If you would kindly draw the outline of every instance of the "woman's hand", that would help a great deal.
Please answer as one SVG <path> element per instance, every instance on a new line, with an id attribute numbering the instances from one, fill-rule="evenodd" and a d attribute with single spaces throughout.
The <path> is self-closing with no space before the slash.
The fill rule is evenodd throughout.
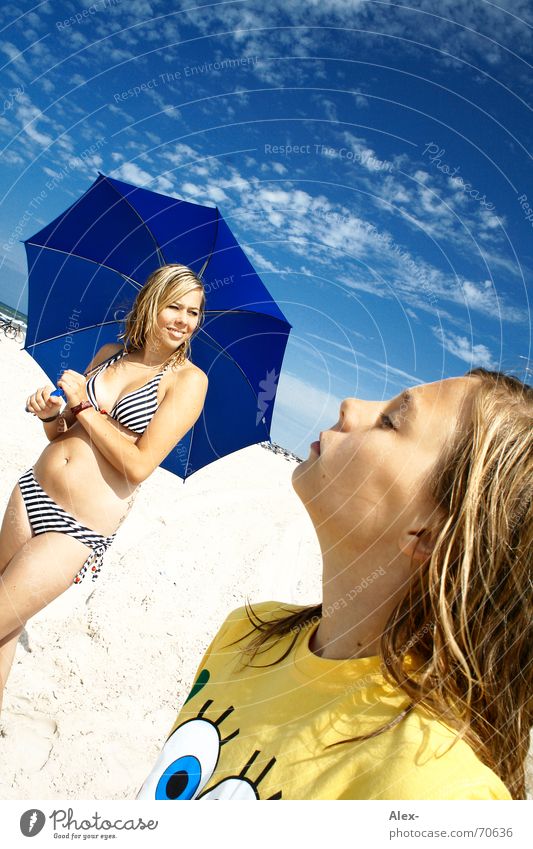
<path id="1" fill-rule="evenodd" d="M 88 400 L 86 389 L 86 379 L 84 375 L 69 369 L 63 372 L 60 379 L 58 379 L 57 384 L 64 392 L 66 397 L 68 406 L 73 407 L 83 402 Z"/>
<path id="2" fill-rule="evenodd" d="M 50 385 L 40 388 L 27 399 L 26 406 L 26 410 L 32 413 L 42 420 L 58 414 L 63 402 L 62 397 L 51 397 L 51 392 L 54 391 L 54 387 Z"/>

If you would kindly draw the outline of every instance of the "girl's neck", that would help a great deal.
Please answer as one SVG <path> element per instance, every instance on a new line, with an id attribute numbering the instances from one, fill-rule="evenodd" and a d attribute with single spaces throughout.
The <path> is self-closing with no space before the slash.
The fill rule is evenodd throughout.
<path id="1" fill-rule="evenodd" d="M 388 552 L 376 550 L 368 550 L 350 558 L 331 549 L 323 554 L 323 599 L 322 618 L 312 640 L 311 647 L 318 656 L 333 659 L 362 658 L 379 654 L 380 641 L 390 615 L 405 593 L 411 574 L 409 559 L 397 550 Z"/>
<path id="2" fill-rule="evenodd" d="M 131 364 L 147 368 L 162 368 L 166 363 L 174 351 L 166 352 L 160 348 L 152 349 L 145 347 L 131 352 L 127 351 L 127 359 Z"/>

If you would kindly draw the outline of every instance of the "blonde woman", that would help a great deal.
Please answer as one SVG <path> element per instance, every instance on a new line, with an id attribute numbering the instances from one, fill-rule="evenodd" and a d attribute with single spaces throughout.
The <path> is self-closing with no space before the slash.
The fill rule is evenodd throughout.
<path id="1" fill-rule="evenodd" d="M 5 685 L 19 636 L 28 619 L 88 573 L 97 578 L 105 550 L 111 545 L 116 531 L 131 506 L 137 486 L 147 478 L 199 418 L 207 390 L 207 375 L 189 360 L 190 339 L 202 323 L 205 297 L 202 281 L 186 266 L 172 263 L 152 272 L 125 320 L 124 344 L 105 344 L 88 365 L 85 375 L 66 369 L 57 383 L 66 396 L 66 408 L 59 414 L 63 401 L 51 395 L 53 386 L 41 387 L 27 399 L 27 409 L 42 421 L 49 443 L 33 467 L 20 478 L 9 499 L 0 533 L 0 685 Z"/>
<path id="2" fill-rule="evenodd" d="M 157 799 L 525 799 L 524 767 L 532 721 L 533 663 L 533 522 L 531 502 L 533 483 L 533 390 L 516 379 L 478 369 L 465 376 L 414 387 L 387 402 L 345 399 L 337 423 L 312 444 L 309 457 L 295 469 L 292 482 L 314 525 L 323 555 L 323 596 L 321 604 L 302 608 L 269 601 L 231 613 L 205 654 L 193 688 L 139 797 Z"/>

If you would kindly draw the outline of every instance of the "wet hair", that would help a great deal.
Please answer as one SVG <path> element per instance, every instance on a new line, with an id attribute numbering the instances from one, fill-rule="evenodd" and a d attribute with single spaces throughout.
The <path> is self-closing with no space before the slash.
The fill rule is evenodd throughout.
<path id="1" fill-rule="evenodd" d="M 430 480 L 437 515 L 433 550 L 421 567 L 414 567 L 410 586 L 390 617 L 382 635 L 379 652 L 385 677 L 409 695 L 409 705 L 389 724 L 365 736 L 351 738 L 332 745 L 374 737 L 397 724 L 417 706 L 448 725 L 473 748 L 478 757 L 500 777 L 514 799 L 525 799 L 525 764 L 533 721 L 533 388 L 513 376 L 478 368 L 467 374 L 478 378 L 472 390 L 472 408 L 439 458 Z M 301 629 L 321 618 L 321 604 L 286 613 L 274 620 L 264 621 L 248 606 L 254 637 L 243 650 L 249 661 L 285 635 L 293 634 L 293 640 L 275 664 L 288 655 Z M 404 660 L 413 651 L 422 664 L 410 675 Z"/>
<path id="2" fill-rule="evenodd" d="M 205 291 L 203 283 L 199 276 L 187 266 L 180 264 L 167 264 L 152 272 L 137 296 L 131 309 L 124 319 L 124 331 L 117 337 L 123 340 L 125 348 L 129 351 L 143 349 L 156 323 L 158 314 L 165 308 L 191 291 L 198 290 L 202 292 L 198 323 L 194 333 L 198 331 L 204 320 L 205 298 Z M 171 366 L 185 362 L 190 352 L 190 337 L 177 350 L 166 362 Z"/>

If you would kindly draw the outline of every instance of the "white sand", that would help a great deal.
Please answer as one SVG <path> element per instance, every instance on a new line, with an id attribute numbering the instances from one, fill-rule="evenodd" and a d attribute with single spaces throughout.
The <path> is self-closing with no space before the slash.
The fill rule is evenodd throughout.
<path id="1" fill-rule="evenodd" d="M 95 583 L 86 578 L 80 586 L 74 586 L 27 624 L 6 689 L 0 734 L 0 799 L 132 799 L 147 775 L 190 688 L 202 654 L 228 612 L 245 602 L 273 599 L 298 603 L 314 603 L 320 599 L 320 557 L 313 528 L 290 483 L 294 462 L 255 445 L 215 463 L 192 476 L 186 483 L 159 468 L 142 486 L 135 503 L 104 560 L 103 572 Z M 23 411 L 26 396 L 47 381 L 30 356 L 0 334 L 0 394 L 3 401 L 1 490 L 0 509 L 3 515 L 7 499 L 20 474 L 34 464 L 47 441 L 37 420 Z"/>

